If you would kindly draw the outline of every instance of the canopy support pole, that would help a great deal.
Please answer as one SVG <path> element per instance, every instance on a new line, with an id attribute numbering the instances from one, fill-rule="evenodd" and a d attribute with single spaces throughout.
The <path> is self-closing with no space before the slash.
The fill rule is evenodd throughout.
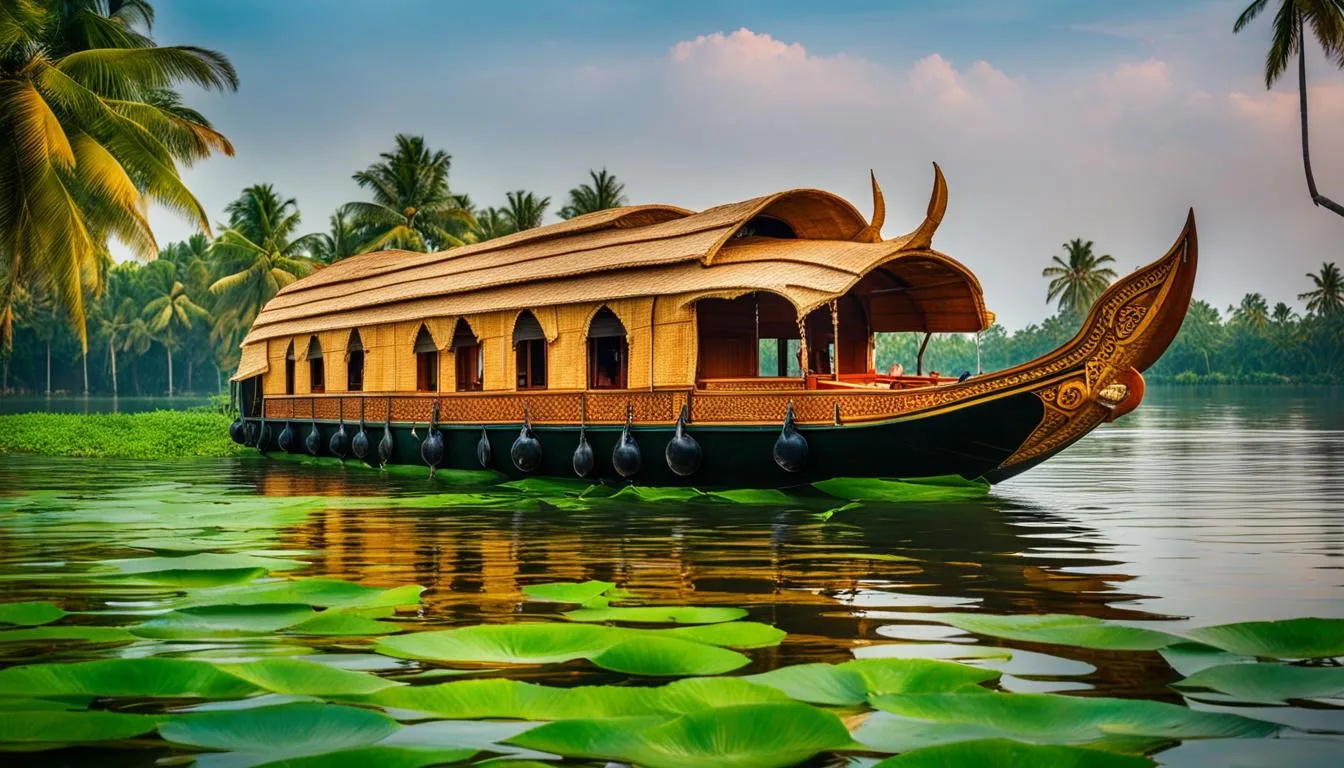
<path id="1" fill-rule="evenodd" d="M 838 309 L 836 300 L 832 299 L 829 303 L 832 325 L 832 347 L 833 351 L 831 363 L 831 372 L 833 381 L 839 381 L 839 332 Z"/>
<path id="2" fill-rule="evenodd" d="M 925 350 L 931 338 L 931 332 L 926 332 L 919 347 L 917 357 L 917 375 L 922 377 L 922 361 Z"/>
<path id="3" fill-rule="evenodd" d="M 981 353 L 981 332 L 977 331 L 975 335 L 976 347 L 977 375 L 982 374 Z"/>
<path id="4" fill-rule="evenodd" d="M 797 320 L 800 337 L 800 376 L 803 378 L 805 386 L 808 373 L 808 356 L 807 337 L 805 319 L 801 318 Z"/>

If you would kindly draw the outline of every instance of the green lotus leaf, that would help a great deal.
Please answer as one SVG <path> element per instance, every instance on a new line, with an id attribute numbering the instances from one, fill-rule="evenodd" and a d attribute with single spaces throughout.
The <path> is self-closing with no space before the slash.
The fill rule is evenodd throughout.
<path id="1" fill-rule="evenodd" d="M 796 501 L 795 497 L 791 496 L 785 492 L 773 489 L 732 489 L 708 492 L 694 498 L 698 502 L 710 502 L 729 503 L 747 505 L 773 505 L 786 504 Z"/>
<path id="2" fill-rule="evenodd" d="M 1160 631 L 1114 624 L 1092 617 L 1062 614 L 1020 615 L 999 615 L 946 612 L 946 613 L 919 613 L 919 619 L 946 624 L 977 634 L 1025 642 L 1062 645 L 1105 650 L 1154 650 L 1182 641 L 1179 637 Z"/>
<path id="3" fill-rule="evenodd" d="M 419 768 L 463 762 L 477 754 L 478 750 L 468 748 L 456 749 L 437 747 L 392 746 L 373 745 L 357 747 L 301 757 L 286 758 L 257 764 L 259 768 L 367 768 L 372 765 L 381 768 Z"/>
<path id="4" fill-rule="evenodd" d="M 772 768 L 796 765 L 820 753 L 856 747 L 843 723 L 832 713 L 799 703 L 767 703 L 711 709 L 666 720 L 639 717 L 598 720 L 563 720 L 543 725 L 506 740 L 507 744 L 566 756 L 619 761 L 651 768 L 698 768 L 709 765 L 743 768 Z"/>
<path id="5" fill-rule="evenodd" d="M 72 696 L 59 699 L 14 698 L 0 697 L 0 710 L 7 711 L 26 711 L 59 710 L 73 711 L 86 709 L 94 697 L 84 696 Z"/>
<path id="6" fill-rule="evenodd" d="M 160 726 L 159 733 L 165 740 L 178 744 L 206 749 L 227 750 L 266 755 L 273 759 L 314 755 L 373 744 L 397 731 L 401 727 L 392 718 L 371 710 L 334 704 L 291 703 L 268 707 L 183 714 L 175 716 Z"/>
<path id="7" fill-rule="evenodd" d="M 35 696 L 156 697 L 217 699 L 239 698 L 260 692 L 258 687 L 207 662 L 193 660 L 149 657 L 111 659 L 71 663 L 51 663 L 17 666 L 0 670 L 0 696 Z"/>
<path id="8" fill-rule="evenodd" d="M 403 627 L 396 623 L 380 621 L 348 610 L 336 609 L 329 609 L 284 630 L 289 633 L 308 635 L 339 636 L 369 636 L 391 634 L 402 631 Z"/>
<path id="9" fill-rule="evenodd" d="M 27 626 L 38 626 L 53 622 L 67 615 L 65 611 L 49 602 L 30 601 L 22 602 L 0 603 L 0 624 Z"/>
<path id="10" fill-rule="evenodd" d="M 661 687 L 587 686 L 560 688 L 503 679 L 466 680 L 427 686 L 410 686 L 381 691 L 363 700 L 385 707 L 413 711 L 438 717 L 458 720 L 492 718 L 551 720 L 647 715 L 683 714 L 718 707 L 742 704 L 788 701 L 787 697 L 775 690 L 739 679 L 710 677 L 680 680 Z"/>
<path id="11" fill-rule="evenodd" d="M 472 626 L 456 629 L 395 636 L 378 640 L 378 651 L 392 656 L 464 663 L 503 664 L 545 664 L 587 659 L 604 668 L 633 674 L 666 675 L 717 674 L 741 667 L 750 662 L 747 657 L 726 649 L 673 636 L 657 630 L 634 630 L 587 624 L 517 623 Z"/>
<path id="12" fill-rule="evenodd" d="M 827 494 L 850 501 L 912 501 L 978 499 L 988 495 L 990 485 L 982 480 L 968 480 L 956 475 L 950 476 L 925 478 L 914 480 L 838 477 L 812 483 L 813 487 Z"/>
<path id="13" fill-rule="evenodd" d="M 1306 667 L 1267 663 L 1238 663 L 1212 667 L 1201 670 L 1172 685 L 1179 689 L 1207 689 L 1227 695 L 1241 702 L 1279 704 L 1291 699 L 1326 698 L 1344 696 L 1344 667 Z"/>
<path id="14" fill-rule="evenodd" d="M 191 601 L 196 604 L 225 603 L 244 605 L 276 603 L 288 603 L 330 608 L 359 608 L 383 606 L 413 605 L 419 603 L 419 597 L 425 588 L 418 585 L 406 585 L 389 589 L 365 586 L 337 579 L 310 578 L 255 585 L 227 590 L 212 590 L 196 597 Z"/>
<path id="15" fill-rule="evenodd" d="M 756 622 L 733 621 L 723 623 L 704 625 L 695 625 L 658 630 L 642 630 L 680 639 L 739 649 L 761 648 L 778 646 L 788 634 L 773 626 Z"/>
<path id="16" fill-rule="evenodd" d="M 317 615 L 307 604 L 262 604 L 258 605 L 209 605 L 184 608 L 158 616 L 130 628 L 131 632 L 140 637 L 163 639 L 194 639 L 267 635 L 311 619 Z"/>
<path id="17" fill-rule="evenodd" d="M 368 673 L 339 669 L 322 663 L 284 658 L 268 658 L 241 664 L 218 665 L 221 669 L 262 689 L 280 694 L 336 697 L 365 695 L 391 688 L 405 687 L 403 683 L 384 679 Z"/>
<path id="18" fill-rule="evenodd" d="M 376 642 L 376 651 L 391 656 L 453 662 L 492 664 L 545 664 L 566 662 L 598 653 L 625 638 L 624 631 L 602 626 L 534 622 L 530 623 L 488 624 L 445 630 L 415 633 L 383 638 Z"/>
<path id="19" fill-rule="evenodd" d="M 126 739 L 152 732 L 162 719 L 154 716 L 100 711 L 68 711 L 45 710 L 23 712 L 9 711 L 0 718 L 0 742 L 8 745 L 21 744 L 27 749 L 46 747 L 54 748 L 70 744 Z"/>
<path id="20" fill-rule="evenodd" d="M 990 738 L 1005 738 L 1034 743 L 1100 746 L 1110 751 L 1141 752 L 1167 742 L 1192 738 L 1264 737 L 1278 733 L 1279 725 L 1230 714 L 1202 712 L 1171 704 L 1143 700 L 1037 694 L 982 693 L 910 694 L 872 697 L 871 705 L 896 717 L 870 717 L 855 734 L 855 738 L 879 751 L 902 752 L 930 745 Z"/>
<path id="21" fill-rule="evenodd" d="M 667 606 L 642 606 L 638 607 L 598 607 L 582 608 L 566 612 L 562 615 L 567 619 L 580 622 L 608 622 L 699 624 L 712 624 L 732 621 L 745 617 L 747 613 L 746 609 L 726 607 Z"/>
<path id="22" fill-rule="evenodd" d="M 83 642 L 93 644 L 123 644 L 136 641 L 136 637 L 125 629 L 118 627 L 86 626 L 41 626 L 25 629 L 0 631 L 0 644 L 13 643 Z"/>
<path id="23" fill-rule="evenodd" d="M 737 669 L 750 663 L 750 658 L 740 653 L 717 646 L 664 636 L 637 636 L 621 641 L 589 658 L 593 663 L 605 669 L 635 675 L 660 676 L 717 675 Z"/>
<path id="24" fill-rule="evenodd" d="M 1257 621 L 1220 625 L 1188 630 L 1183 633 L 1186 637 L 1231 653 L 1258 657 L 1288 659 L 1308 659 L 1344 656 L 1344 619 L 1310 618 L 1299 618 L 1276 621 Z"/>
<path id="25" fill-rule="evenodd" d="M 852 649 L 852 653 L 858 658 L 921 658 L 963 661 L 964 660 L 987 659 L 1009 660 L 1013 658 L 1013 651 L 1007 648 L 959 643 L 878 643 Z"/>
<path id="26" fill-rule="evenodd" d="M 1184 676 L 1192 675 L 1201 670 L 1220 665 L 1255 661 L 1254 657 L 1230 653 L 1204 644 L 1191 642 L 1181 642 L 1162 648 L 1158 652 L 1173 669 Z"/>
<path id="27" fill-rule="evenodd" d="M 584 604 L 614 588 L 615 583 L 595 580 L 579 583 L 558 582 L 524 586 L 522 590 L 529 600 L 540 602 L 551 602 Z"/>
<path id="28" fill-rule="evenodd" d="M 745 676 L 745 680 L 775 688 L 800 701 L 826 705 L 851 706 L 865 703 L 869 696 L 904 693 L 937 693 L 957 691 L 999 678 L 999 672 L 977 668 L 952 662 L 924 659 L 894 659 L 860 659 L 836 665 L 817 663 L 784 667 L 760 674 Z"/>
<path id="29" fill-rule="evenodd" d="M 926 747 L 884 760 L 876 764 L 873 768 L 946 768 L 950 766 L 976 766 L 980 768 L 1019 768 L 1023 766 L 1034 768 L 1142 768 L 1155 765 L 1154 761 L 1142 756 L 1119 754 L 1075 747 L 1026 744 L 1005 739 L 987 739 Z"/>
<path id="30" fill-rule="evenodd" d="M 251 569 L 262 569 L 266 571 L 281 571 L 307 567 L 309 563 L 296 560 L 239 554 L 203 552 L 185 556 L 162 556 L 109 560 L 101 561 L 100 565 L 109 567 L 117 573 L 126 575 L 147 574 L 158 572 L 230 570 Z"/>

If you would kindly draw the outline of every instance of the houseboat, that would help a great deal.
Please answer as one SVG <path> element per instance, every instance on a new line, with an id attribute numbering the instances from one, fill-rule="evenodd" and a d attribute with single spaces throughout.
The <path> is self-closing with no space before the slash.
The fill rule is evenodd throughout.
<path id="1" fill-rule="evenodd" d="M 883 371 L 875 368 L 875 333 L 977 333 L 995 321 L 972 271 L 932 246 L 947 205 L 947 184 L 935 163 L 933 191 L 924 220 L 908 234 L 884 240 L 885 204 L 874 177 L 871 221 L 843 198 L 820 190 L 796 189 L 696 212 L 667 204 L 614 208 L 435 254 L 384 250 L 348 258 L 284 287 L 261 311 L 242 345 L 237 381 L 242 413 L 231 429 L 234 438 L 264 453 L 287 451 L 375 464 L 410 463 L 437 469 L 490 469 L 515 478 L 531 475 L 707 488 L 795 486 L 831 477 L 916 478 L 951 475 L 1001 482 L 1050 457 L 1092 430 L 1135 409 L 1144 395 L 1143 373 L 1175 337 L 1189 305 L 1198 256 L 1193 211 L 1167 254 L 1119 279 L 1095 302 L 1075 338 L 1050 354 L 1003 371 L 952 376 L 926 371 L 920 357 Z"/>

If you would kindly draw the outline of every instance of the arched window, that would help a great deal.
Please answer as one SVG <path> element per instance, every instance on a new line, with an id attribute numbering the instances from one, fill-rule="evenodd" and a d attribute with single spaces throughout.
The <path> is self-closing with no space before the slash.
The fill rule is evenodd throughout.
<path id="1" fill-rule="evenodd" d="M 422 392 L 438 392 L 438 377 L 439 357 L 437 345 L 426 327 L 423 323 L 419 330 L 415 341 L 414 350 L 416 357 L 416 390 Z"/>
<path id="2" fill-rule="evenodd" d="M 467 322 L 459 317 L 455 327 L 451 345 L 454 351 L 456 375 L 456 391 L 480 391 L 482 387 L 483 358 L 481 345 Z"/>
<path id="3" fill-rule="evenodd" d="M 325 389 L 324 364 L 322 348 L 317 337 L 311 336 L 309 342 L 307 355 L 310 377 L 310 393 L 323 393 Z"/>
<path id="4" fill-rule="evenodd" d="M 360 335 L 357 329 L 351 331 L 347 347 L 347 391 L 363 391 L 363 381 L 365 362 L 365 353 Z"/>
<path id="5" fill-rule="evenodd" d="M 516 385 L 517 389 L 545 389 L 547 384 L 547 343 L 540 324 L 530 311 L 523 311 L 516 321 L 513 337 L 513 342 L 516 352 L 517 372 Z"/>
<path id="6" fill-rule="evenodd" d="M 588 335 L 588 387 L 594 389 L 627 389 L 628 359 L 628 346 L 625 328 L 617 316 L 608 307 L 603 307 L 594 316 L 589 326 Z"/>
<path id="7" fill-rule="evenodd" d="M 296 365 L 294 343 L 291 339 L 286 352 L 285 367 L 285 395 L 291 395 L 295 394 L 295 367 Z"/>

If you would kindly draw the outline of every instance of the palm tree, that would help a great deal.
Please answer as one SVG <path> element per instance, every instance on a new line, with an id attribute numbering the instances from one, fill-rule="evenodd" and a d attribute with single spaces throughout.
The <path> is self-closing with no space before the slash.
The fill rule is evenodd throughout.
<path id="1" fill-rule="evenodd" d="M 1307 277 L 1312 280 L 1315 286 L 1313 290 L 1298 295 L 1298 300 L 1306 300 L 1308 312 L 1323 316 L 1335 316 L 1344 312 L 1344 278 L 1335 263 L 1323 263 L 1319 274 L 1307 273 Z"/>
<path id="2" fill-rule="evenodd" d="M 156 270 L 153 274 L 151 281 L 154 298 L 145 306 L 142 314 L 149 330 L 163 346 L 167 355 L 168 397 L 174 395 L 172 351 L 180 339 L 180 335 L 192 329 L 192 320 L 208 318 L 206 310 L 195 303 L 187 293 L 184 284 L 176 278 L 175 270 L 165 263 L 165 268 Z"/>
<path id="3" fill-rule="evenodd" d="M 1267 90 L 1286 70 L 1291 56 L 1297 55 L 1298 67 L 1302 154 L 1308 189 L 1314 203 L 1344 217 L 1344 206 L 1318 193 L 1312 170 L 1309 152 L 1305 49 L 1306 27 L 1310 26 L 1313 35 L 1327 57 L 1344 69 L 1344 0 L 1280 0 L 1278 12 L 1273 21 L 1271 47 L 1266 58 L 1265 79 Z M 1252 22 L 1268 5 L 1269 0 L 1254 0 L 1240 15 L 1234 25 L 1234 33 L 1238 33 Z"/>
<path id="4" fill-rule="evenodd" d="M 259 184 L 245 189 L 240 197 L 228 205 L 229 225 L 214 242 L 210 251 L 218 261 L 220 276 L 208 289 L 217 297 L 219 306 L 228 307 L 230 311 L 217 313 L 216 323 L 227 320 L 242 328 L 249 326 L 263 307 L 281 288 L 310 273 L 315 267 L 314 263 L 303 255 L 318 242 L 318 234 L 296 236 L 301 220 L 296 201 L 292 198 L 281 198 L 270 184 Z"/>
<path id="5" fill-rule="evenodd" d="M 372 193 L 373 202 L 350 202 L 344 207 L 357 226 L 366 229 L 368 237 L 360 252 L 387 248 L 397 248 L 422 252 L 463 245 L 462 240 L 452 232 L 455 226 L 474 227 L 475 221 L 471 214 L 450 191 L 447 179 L 452 156 L 440 150 L 431 151 L 425 144 L 423 137 L 398 134 L 395 138 L 396 147 L 393 151 L 380 154 L 380 161 L 353 175 L 353 180 Z"/>
<path id="6" fill-rule="evenodd" d="M 1248 293 L 1243 298 L 1238 307 L 1232 310 L 1233 318 L 1255 332 L 1264 332 L 1269 326 L 1269 309 L 1265 299 L 1260 293 Z"/>
<path id="7" fill-rule="evenodd" d="M 199 113 L 183 108 L 172 87 L 181 82 L 204 88 L 237 89 L 238 78 L 232 66 L 222 54 L 192 46 L 156 46 L 149 35 L 154 13 L 147 0 L 6 0 L 0 4 L 0 134 L 8 138 L 0 142 L 0 260 L 12 284 L 49 293 L 64 312 L 85 350 L 84 295 L 108 238 L 116 238 L 138 256 L 153 257 L 157 247 L 144 211 L 150 201 L 193 219 L 203 230 L 208 228 L 207 214 L 179 177 L 178 163 L 189 164 L 217 151 L 232 155 L 232 147 Z M 12 344 L 14 290 L 0 291 L 0 343 Z"/>
<path id="8" fill-rule="evenodd" d="M 93 316 L 96 338 L 107 346 L 110 366 L 112 393 L 114 399 L 118 398 L 118 383 L 117 354 L 118 348 L 125 349 L 132 329 L 139 318 L 134 299 L 128 296 L 124 296 L 119 299 L 100 302 L 95 308 Z"/>
<path id="9" fill-rule="evenodd" d="M 614 175 L 610 174 L 604 169 L 596 172 L 590 170 L 591 184 L 585 183 L 569 191 L 569 203 L 559 210 L 558 215 L 563 219 L 569 219 L 579 215 L 622 206 L 628 204 L 624 192 L 624 184 L 618 181 Z"/>
<path id="10" fill-rule="evenodd" d="M 359 230 L 353 223 L 351 215 L 345 208 L 337 210 L 329 219 L 329 232 L 319 233 L 313 243 L 311 255 L 314 260 L 327 265 L 359 253 L 363 238 Z"/>
<path id="11" fill-rule="evenodd" d="M 502 213 L 504 220 L 513 231 L 522 231 L 540 226 L 546 209 L 551 201 L 549 197 L 538 198 L 534 193 L 521 190 L 506 193 L 507 204 Z"/>
<path id="12" fill-rule="evenodd" d="M 1060 312 L 1072 318 L 1080 318 L 1118 275 L 1113 269 L 1102 265 L 1114 263 L 1114 258 L 1109 255 L 1096 256 L 1093 251 L 1093 241 L 1074 239 L 1064 243 L 1065 257 L 1053 256 L 1053 265 L 1042 270 L 1042 277 L 1052 278 L 1048 286 L 1047 301 L 1054 301 L 1058 296 Z"/>
<path id="13" fill-rule="evenodd" d="M 473 242 L 481 242 L 514 233 L 516 231 L 502 209 L 491 207 L 476 213 L 476 224 L 468 234 L 468 241 Z"/>
<path id="14" fill-rule="evenodd" d="M 1278 302 L 1273 309 L 1271 316 L 1272 322 L 1277 326 L 1286 326 L 1295 320 L 1295 314 L 1289 305 L 1284 302 Z"/>

